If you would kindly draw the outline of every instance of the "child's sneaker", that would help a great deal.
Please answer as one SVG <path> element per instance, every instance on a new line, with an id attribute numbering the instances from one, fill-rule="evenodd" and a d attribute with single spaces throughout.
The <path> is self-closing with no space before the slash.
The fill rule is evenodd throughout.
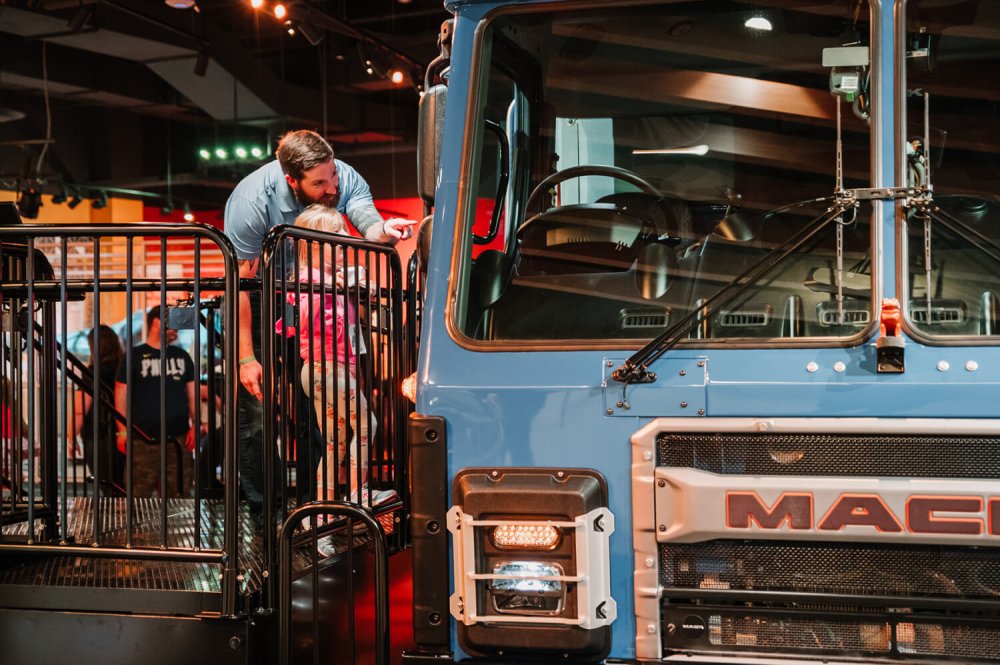
<path id="1" fill-rule="evenodd" d="M 328 558 L 334 556 L 337 552 L 337 551 L 334 545 L 332 536 L 326 536 L 319 539 L 317 543 L 317 551 L 321 558 Z"/>

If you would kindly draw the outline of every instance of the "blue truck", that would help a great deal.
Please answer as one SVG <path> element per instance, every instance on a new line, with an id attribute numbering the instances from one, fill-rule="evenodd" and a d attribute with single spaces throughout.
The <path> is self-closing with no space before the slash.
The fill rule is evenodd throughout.
<path id="1" fill-rule="evenodd" d="M 415 639 L 410 660 L 739 662 L 983 662 L 1000 658 L 1000 524 L 997 321 L 998 274 L 996 52 L 1000 21 L 992 2 L 887 2 L 463 2 L 445 3 L 455 18 L 441 28 L 442 54 L 428 72 L 421 112 L 419 188 L 434 215 L 418 265 L 425 281 L 414 413 L 410 420 Z"/>

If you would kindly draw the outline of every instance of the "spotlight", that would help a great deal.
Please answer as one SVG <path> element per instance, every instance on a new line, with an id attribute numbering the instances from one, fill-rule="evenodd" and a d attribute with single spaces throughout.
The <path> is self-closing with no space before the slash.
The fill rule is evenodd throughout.
<path id="1" fill-rule="evenodd" d="M 174 210 L 174 206 L 172 201 L 168 199 L 164 203 L 160 210 L 161 216 L 168 216 L 172 214 Z"/>
<path id="2" fill-rule="evenodd" d="M 165 4 L 172 8 L 181 10 L 190 9 L 194 8 L 196 4 L 196 0 L 165 0 Z"/>
<path id="3" fill-rule="evenodd" d="M 392 82 L 397 85 L 402 83 L 404 79 L 403 73 L 399 70 L 391 70 L 389 77 Z"/>
<path id="4" fill-rule="evenodd" d="M 260 147 L 255 146 L 251 148 L 250 153 L 254 158 L 260 158 L 263 156 L 263 152 Z"/>
<path id="5" fill-rule="evenodd" d="M 22 218 L 31 219 L 37 218 L 42 204 L 40 190 L 37 184 L 32 184 L 25 187 L 20 194 L 17 203 L 18 212 Z"/>
<path id="6" fill-rule="evenodd" d="M 189 204 L 184 204 L 184 212 L 183 217 L 184 221 L 190 223 L 195 221 L 195 215 L 191 212 Z"/>
<path id="7" fill-rule="evenodd" d="M 91 199 L 91 208 L 96 210 L 97 209 L 102 209 L 106 207 L 108 203 L 106 192 L 100 190 L 93 195 Z"/>
<path id="8" fill-rule="evenodd" d="M 68 198 L 68 194 L 66 186 L 62 185 L 58 193 L 54 194 L 51 198 L 51 202 L 54 204 L 61 204 L 66 202 Z"/>
<path id="9" fill-rule="evenodd" d="M 759 16 L 754 16 L 746 20 L 744 26 L 750 29 L 765 31 L 772 31 L 772 24 L 767 18 L 757 15 Z"/>
<path id="10" fill-rule="evenodd" d="M 82 202 L 82 198 L 78 189 L 73 187 L 71 197 L 68 202 L 67 205 L 69 209 L 74 209 Z"/>
<path id="11" fill-rule="evenodd" d="M 241 146 L 237 146 L 234 150 L 235 154 L 240 159 L 244 159 L 248 156 L 248 152 L 245 148 Z"/>
<path id="12" fill-rule="evenodd" d="M 206 148 L 201 148 L 198 152 L 200 159 L 207 160 L 211 159 L 211 152 Z"/>
<path id="13" fill-rule="evenodd" d="M 274 14 L 276 18 L 280 20 L 284 19 L 287 14 L 287 10 L 284 4 L 279 3 L 275 5 L 274 10 Z"/>
<path id="14" fill-rule="evenodd" d="M 197 77 L 205 77 L 209 65 L 210 57 L 205 47 L 202 47 L 198 52 L 195 62 L 193 72 Z"/>
<path id="15" fill-rule="evenodd" d="M 373 67 L 369 66 L 365 70 L 368 75 L 373 75 L 374 73 Z"/>
<path id="16" fill-rule="evenodd" d="M 226 150 L 222 148 L 216 148 L 214 152 L 215 156 L 219 159 L 225 160 L 229 156 Z"/>
<path id="17" fill-rule="evenodd" d="M 293 27 L 289 27 L 287 28 L 287 32 L 290 36 L 294 36 L 296 33 L 295 29 Z"/>
<path id="18" fill-rule="evenodd" d="M 250 4 L 252 8 L 256 9 L 260 9 L 263 5 L 263 0 L 251 0 Z"/>

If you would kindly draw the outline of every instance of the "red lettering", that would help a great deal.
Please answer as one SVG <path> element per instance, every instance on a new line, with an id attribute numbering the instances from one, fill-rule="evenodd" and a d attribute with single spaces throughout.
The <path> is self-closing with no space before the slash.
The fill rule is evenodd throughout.
<path id="1" fill-rule="evenodd" d="M 858 495 L 844 494 L 839 497 L 818 525 L 818 529 L 836 531 L 848 526 L 870 526 L 881 532 L 900 532 L 904 529 L 896 517 L 884 502 L 880 496 L 872 494 L 862 494 Z"/>
<path id="2" fill-rule="evenodd" d="M 750 528 L 752 524 L 765 529 L 779 529 L 784 523 L 791 529 L 811 529 L 813 497 L 810 493 L 791 493 L 781 495 L 771 508 L 767 507 L 755 492 L 727 492 L 726 498 L 727 508 L 727 527 L 732 528 Z"/>
<path id="3" fill-rule="evenodd" d="M 1000 535 L 1000 498 L 991 498 L 989 501 L 989 533 L 992 535 Z"/>
<path id="4" fill-rule="evenodd" d="M 983 520 L 979 518 L 946 518 L 938 517 L 935 512 L 981 513 L 983 509 L 983 499 L 978 497 L 911 496 L 907 502 L 907 528 L 914 533 L 964 534 L 979 535 L 983 530 Z"/>

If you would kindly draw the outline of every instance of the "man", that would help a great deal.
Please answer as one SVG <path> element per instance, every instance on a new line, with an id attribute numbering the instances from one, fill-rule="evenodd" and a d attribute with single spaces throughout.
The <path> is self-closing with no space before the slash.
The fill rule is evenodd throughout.
<path id="1" fill-rule="evenodd" d="M 161 342 L 164 336 L 160 305 L 147 312 L 147 333 L 145 341 L 126 352 L 131 356 L 133 425 L 155 440 L 152 445 L 133 437 L 133 473 L 132 488 L 134 496 L 186 496 L 191 479 L 189 451 L 194 449 L 196 434 L 194 430 L 196 399 L 193 361 L 188 352 L 171 344 L 177 340 L 177 330 L 167 327 L 165 331 L 166 351 L 161 354 Z M 128 387 L 127 362 L 122 359 L 115 380 L 115 405 L 119 413 L 126 413 L 126 399 Z M 166 478 L 161 477 L 160 448 L 162 443 L 166 444 L 167 473 Z M 127 437 L 125 428 L 120 426 L 117 437 L 118 449 L 125 453 Z M 165 391 L 161 398 L 161 376 L 165 377 Z M 166 418 L 161 420 L 161 403 L 164 408 Z M 186 444 L 183 450 L 178 445 L 183 438 Z"/>
<path id="2" fill-rule="evenodd" d="M 399 239 L 411 237 L 414 221 L 401 219 L 384 220 L 375 208 L 367 182 L 351 167 L 336 158 L 328 143 L 316 131 L 300 130 L 283 135 L 276 150 L 277 160 L 261 167 L 242 180 L 234 190 L 226 204 L 224 215 L 225 232 L 236 250 L 241 278 L 256 277 L 263 240 L 271 228 L 283 224 L 290 225 L 309 204 L 318 203 L 336 209 L 347 216 L 356 229 L 368 240 L 393 244 Z M 239 306 L 239 371 L 241 387 L 238 397 L 240 476 L 246 498 L 258 521 L 263 502 L 262 441 L 263 424 L 260 353 L 260 294 L 241 292 Z M 307 440 L 314 456 L 321 453 L 323 446 L 316 428 L 311 401 L 300 393 L 295 417 L 300 461 L 297 477 L 301 483 L 308 483 L 317 460 L 301 453 Z M 298 489 L 300 498 L 313 496 L 312 488 L 304 485 Z M 295 344 L 290 344 L 291 353 L 285 355 L 296 361 Z M 301 391 L 296 379 L 291 389 Z M 298 377 L 294 371 L 287 374 Z"/>

